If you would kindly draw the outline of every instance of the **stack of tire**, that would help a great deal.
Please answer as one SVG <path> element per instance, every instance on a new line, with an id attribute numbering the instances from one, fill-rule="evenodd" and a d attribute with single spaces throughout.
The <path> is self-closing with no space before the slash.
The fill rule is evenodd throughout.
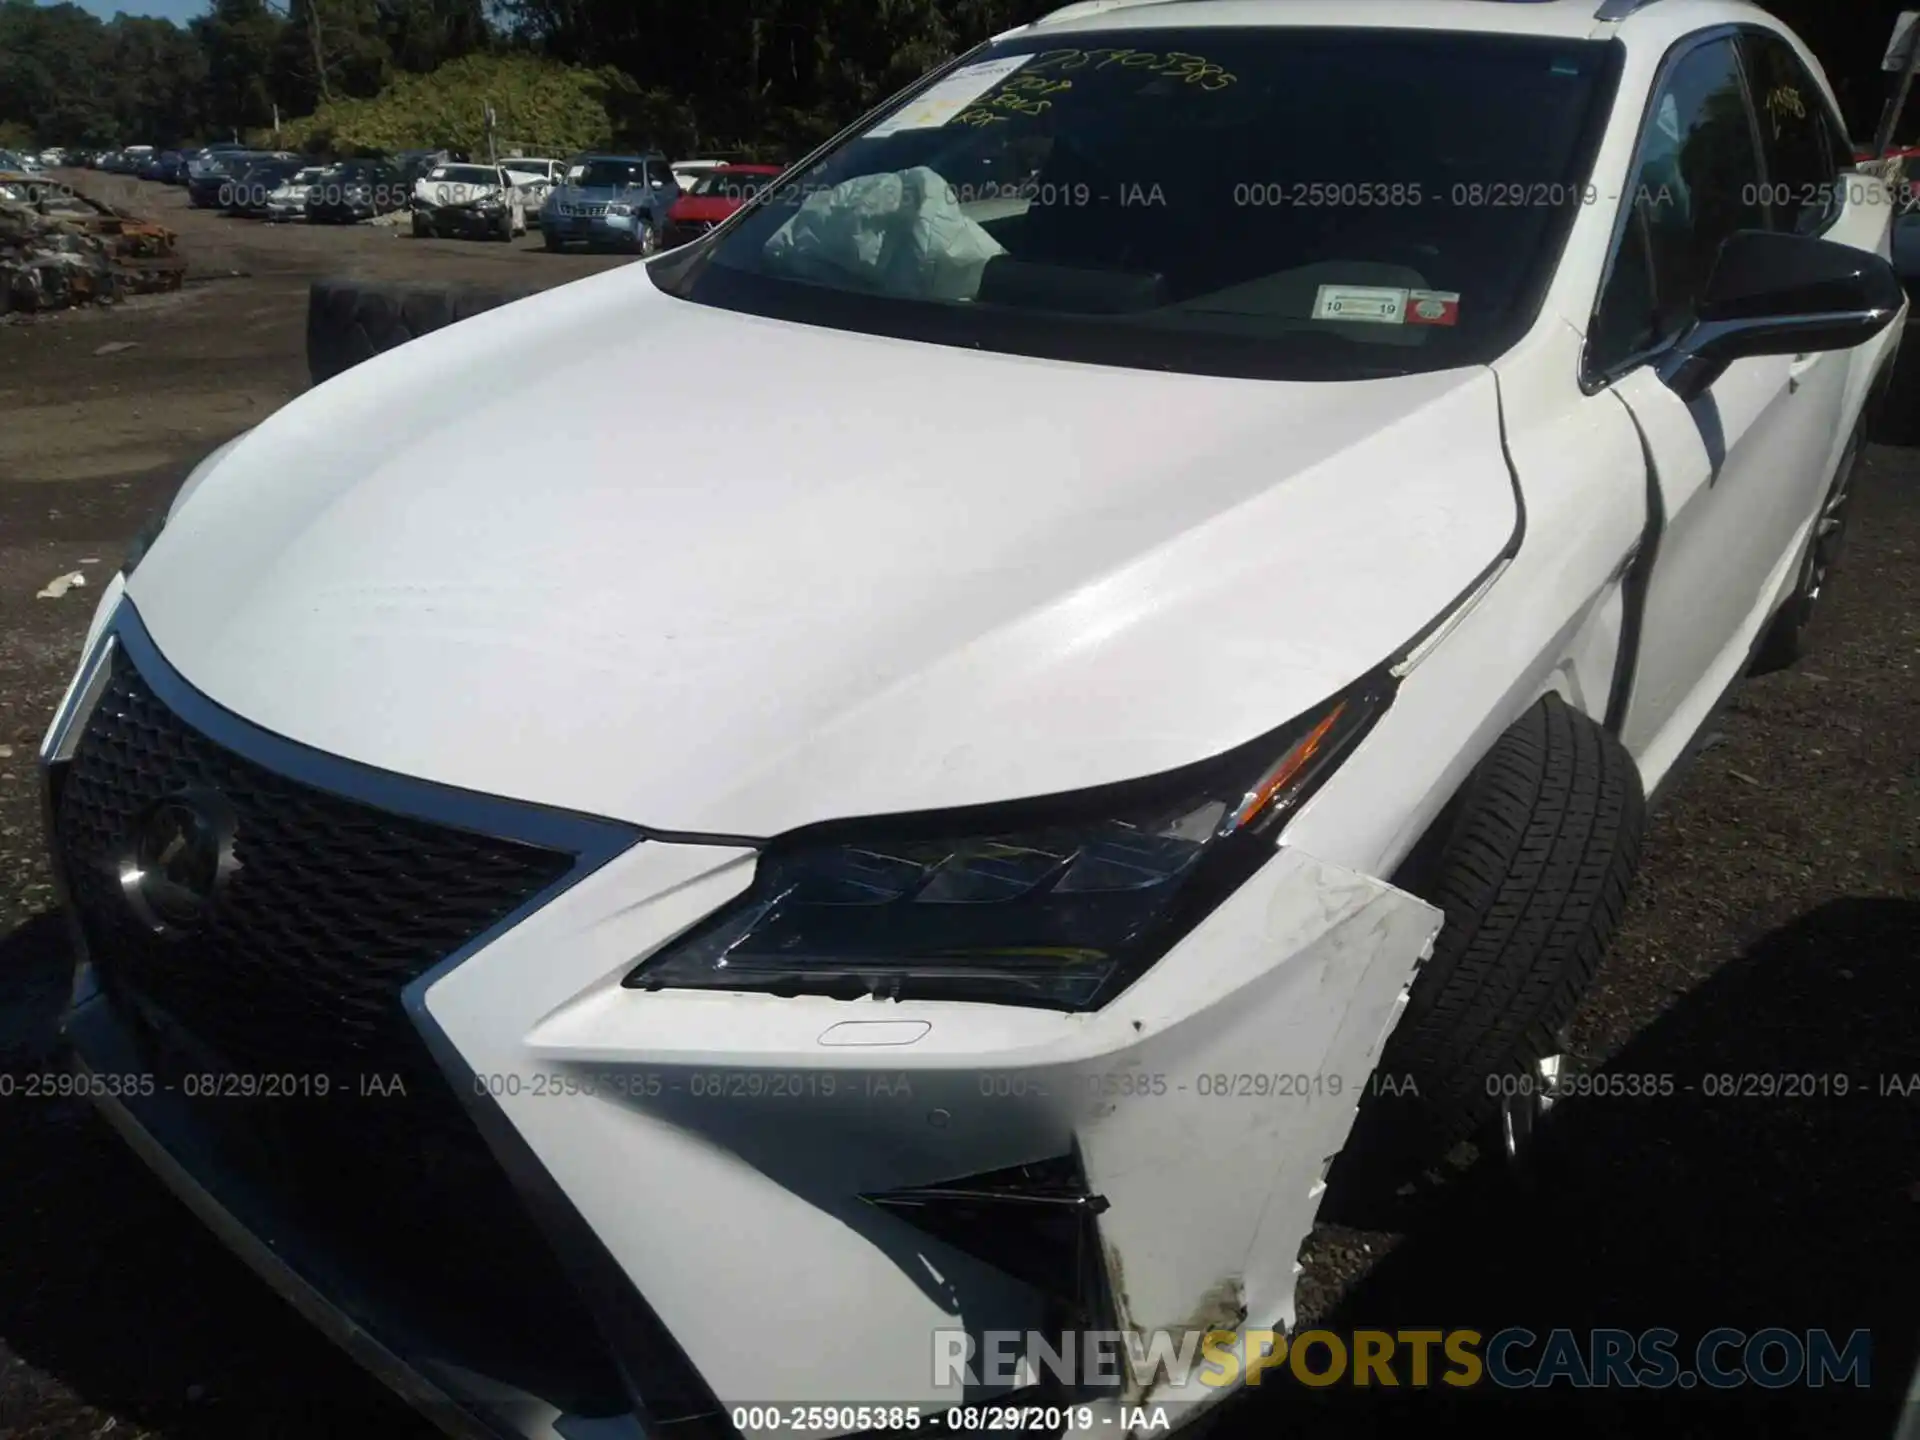
<path id="1" fill-rule="evenodd" d="M 310 379 L 317 385 L 353 366 L 428 332 L 536 292 L 532 290 L 508 290 L 479 287 L 427 286 L 328 280 L 314 282 L 310 290 L 306 345 Z"/>

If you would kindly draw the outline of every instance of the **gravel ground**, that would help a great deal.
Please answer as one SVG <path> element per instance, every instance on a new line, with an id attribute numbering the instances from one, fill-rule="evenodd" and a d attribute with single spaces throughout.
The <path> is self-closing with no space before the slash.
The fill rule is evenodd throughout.
<path id="1" fill-rule="evenodd" d="M 1690 1340 L 1714 1326 L 1873 1331 L 1872 1386 L 1777 1391 L 1531 1392 L 1268 1388 L 1231 1406 L 1219 1434 L 1367 1437 L 1432 1425 L 1521 1423 L 1565 1436 L 1890 1436 L 1920 1339 L 1920 1098 L 1881 1093 L 1891 1076 L 1920 1087 L 1920 604 L 1920 454 L 1877 448 L 1866 457 L 1850 552 L 1798 670 L 1751 683 L 1719 726 L 1719 739 L 1660 809 L 1628 921 L 1570 1038 L 1583 1069 L 1674 1078 L 1669 1098 L 1566 1101 L 1543 1174 L 1526 1181 L 1475 1171 L 1393 1232 L 1320 1227 L 1304 1255 L 1303 1308 L 1333 1329 L 1672 1327 Z M 304 286 L 320 274 L 532 284 L 570 279 L 619 260 L 404 236 L 387 230 L 272 227 L 183 210 L 180 192 L 87 176 L 86 185 L 117 184 L 181 232 L 192 270 L 182 294 L 0 328 L 0 913 L 0 1071 L 22 1076 L 47 1066 L 68 969 L 43 861 L 32 758 L 98 594 L 131 534 L 201 454 L 303 389 Z M 81 1105 L 0 1099 L 0 1440 L 424 1437 L 422 1425 L 284 1308 L 194 1223 Z M 1705 1077 L 1726 1074 L 1846 1076 L 1845 1098 L 1708 1098 Z M 34 597 L 49 579 L 78 568 L 89 584 L 54 601 Z"/>

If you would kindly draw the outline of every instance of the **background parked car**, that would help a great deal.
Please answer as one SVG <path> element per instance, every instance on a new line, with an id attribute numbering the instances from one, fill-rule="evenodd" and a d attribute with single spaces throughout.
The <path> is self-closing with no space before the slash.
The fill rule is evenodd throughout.
<path id="1" fill-rule="evenodd" d="M 465 162 L 467 157 L 444 149 L 436 150 L 410 150 L 397 152 L 388 159 L 400 171 L 405 191 L 410 196 L 418 180 L 440 165 Z"/>
<path id="2" fill-rule="evenodd" d="M 235 142 L 215 142 L 188 153 L 183 183 L 188 187 L 190 203 L 210 205 L 217 204 L 217 180 L 206 200 L 195 199 L 193 193 L 195 184 L 211 175 L 223 174 L 228 159 L 235 156 L 254 153 L 246 145 Z"/>
<path id="3" fill-rule="evenodd" d="M 189 161 L 187 187 L 190 206 L 201 208 L 219 208 L 225 204 L 229 185 L 249 165 L 267 157 L 260 153 L 240 148 L 208 149 Z"/>
<path id="4" fill-rule="evenodd" d="M 286 221 L 306 219 L 309 191 L 325 173 L 327 166 L 309 165 L 302 167 L 286 178 L 268 195 L 264 217 L 271 221 Z"/>
<path id="5" fill-rule="evenodd" d="M 528 215 L 537 215 L 551 190 L 566 179 L 567 166 L 564 162 L 550 158 L 516 156 L 502 159 L 499 163 L 512 179 Z"/>
<path id="6" fill-rule="evenodd" d="M 438 165 L 415 183 L 410 201 L 414 236 L 465 235 L 507 241 L 527 230 L 526 210 L 513 178 L 504 167 L 474 164 Z"/>
<path id="7" fill-rule="evenodd" d="M 683 191 L 690 190 L 697 181 L 712 171 L 734 162 L 728 157 L 702 157 L 671 162 L 671 168 L 676 182 Z"/>
<path id="8" fill-rule="evenodd" d="M 662 239 L 663 247 L 672 248 L 698 238 L 738 210 L 782 172 L 780 166 L 751 164 L 722 166 L 708 172 L 674 202 L 668 211 Z"/>
<path id="9" fill-rule="evenodd" d="M 347 161 L 328 170 L 315 180 L 309 190 L 306 214 L 311 223 L 356 223 L 409 207 L 409 192 L 400 167 L 388 161 Z"/>
<path id="10" fill-rule="evenodd" d="M 269 199 L 280 186 L 303 168 L 303 162 L 297 158 L 276 156 L 254 162 L 238 172 L 231 185 L 225 189 L 223 208 L 231 214 L 264 218 L 267 214 Z"/>
<path id="11" fill-rule="evenodd" d="M 163 150 L 148 155 L 141 163 L 137 172 L 138 178 L 155 182 L 164 182 L 171 169 L 181 159 L 179 151 Z"/>
<path id="12" fill-rule="evenodd" d="M 569 182 L 551 191 L 539 218 L 546 249 L 559 250 L 569 243 L 616 247 L 647 255 L 657 249 L 668 209 L 682 193 L 664 156 L 590 155 L 578 157 L 569 168 Z"/>

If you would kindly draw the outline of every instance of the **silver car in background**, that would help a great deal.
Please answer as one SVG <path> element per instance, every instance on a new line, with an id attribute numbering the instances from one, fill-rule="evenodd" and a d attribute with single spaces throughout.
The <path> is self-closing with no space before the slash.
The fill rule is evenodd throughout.
<path id="1" fill-rule="evenodd" d="M 277 186 L 267 197 L 265 215 L 269 221 L 305 220 L 308 195 L 313 185 L 317 183 L 326 172 L 326 166 L 315 165 L 302 168 Z"/>

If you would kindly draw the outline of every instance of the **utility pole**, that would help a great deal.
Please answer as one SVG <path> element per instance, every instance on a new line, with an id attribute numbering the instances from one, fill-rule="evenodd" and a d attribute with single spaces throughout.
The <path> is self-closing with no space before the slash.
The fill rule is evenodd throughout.
<path id="1" fill-rule="evenodd" d="M 331 97 L 318 0 L 308 0 L 308 24 L 310 45 L 319 97 L 322 102 L 331 102 Z"/>
<path id="2" fill-rule="evenodd" d="M 496 111 L 490 102 L 484 105 L 484 120 L 489 164 L 497 163 L 495 130 L 497 121 Z"/>

